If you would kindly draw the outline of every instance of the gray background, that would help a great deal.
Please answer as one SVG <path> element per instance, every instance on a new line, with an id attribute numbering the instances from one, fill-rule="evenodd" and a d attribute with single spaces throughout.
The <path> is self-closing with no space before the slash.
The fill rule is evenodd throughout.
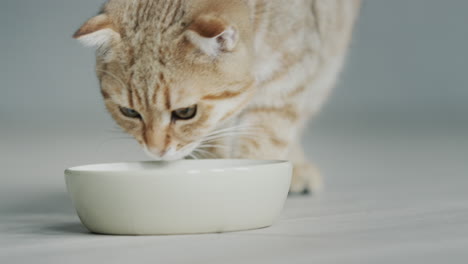
<path id="1" fill-rule="evenodd" d="M 466 13 L 468 2 L 461 0 L 441 1 L 433 0 L 391 1 L 365 1 L 347 65 L 339 85 L 324 112 L 322 118 L 365 118 L 371 115 L 381 118 L 399 118 L 415 120 L 426 119 L 433 120 L 466 119 L 468 94 L 466 72 L 468 61 L 468 33 Z M 84 20 L 94 14 L 103 1 L 84 0 L 76 1 L 44 0 L 3 0 L 0 5 L 0 27 L 1 37 L 0 60 L 0 72 L 2 95 L 0 99 L 0 110 L 3 128 L 5 120 L 14 121 L 20 118 L 39 120 L 47 119 L 73 121 L 77 119 L 86 120 L 105 120 L 96 80 L 92 68 L 94 63 L 92 50 L 83 48 L 70 37 Z"/>
<path id="2" fill-rule="evenodd" d="M 467 54 L 468 40 L 468 0 L 369 0 L 364 3 L 346 66 L 338 86 L 321 114 L 311 125 L 305 136 L 304 147 L 324 173 L 327 189 L 322 195 L 289 198 L 281 217 L 273 227 L 262 230 L 221 235 L 133 238 L 122 237 L 116 238 L 91 235 L 81 226 L 65 191 L 63 169 L 82 164 L 147 159 L 134 140 L 119 132 L 104 109 L 93 70 L 94 51 L 80 46 L 71 36 L 84 20 L 95 14 L 103 1 L 87 0 L 0 0 L 0 263 L 81 263 L 98 262 L 129 263 L 137 259 L 142 263 L 318 263 L 441 263 L 467 263 L 468 226 L 468 105 Z"/>

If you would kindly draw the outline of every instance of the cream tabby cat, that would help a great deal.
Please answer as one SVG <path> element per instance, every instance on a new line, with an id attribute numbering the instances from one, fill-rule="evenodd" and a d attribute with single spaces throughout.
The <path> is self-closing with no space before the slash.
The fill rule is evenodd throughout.
<path id="1" fill-rule="evenodd" d="M 305 159 L 300 143 L 301 133 L 308 119 L 318 112 L 334 84 L 343 62 L 359 7 L 358 0 L 116 0 L 110 0 L 105 5 L 101 13 L 87 21 L 73 36 L 87 45 L 97 47 L 97 71 L 106 107 L 119 125 L 136 139 L 154 159 L 173 160 L 191 156 L 224 158 L 289 159 L 295 164 L 291 191 L 316 190 L 321 187 L 321 179 L 317 170 Z"/>

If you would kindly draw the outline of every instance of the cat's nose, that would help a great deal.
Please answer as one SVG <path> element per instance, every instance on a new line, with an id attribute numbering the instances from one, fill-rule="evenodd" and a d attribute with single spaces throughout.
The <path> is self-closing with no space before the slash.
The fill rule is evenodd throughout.
<path id="1" fill-rule="evenodd" d="M 176 155 L 177 157 L 177 153 L 176 148 L 172 147 L 170 147 L 164 150 L 161 150 L 157 148 L 145 146 L 144 149 L 147 154 L 147 155 L 156 160 L 173 160 Z"/>
<path id="2" fill-rule="evenodd" d="M 167 134 L 161 133 L 158 132 L 160 131 L 164 131 L 168 129 L 163 127 L 159 127 L 156 125 L 148 124 L 143 136 L 144 143 L 148 150 L 155 155 L 160 156 L 164 155 L 170 140 L 170 139 Z"/>

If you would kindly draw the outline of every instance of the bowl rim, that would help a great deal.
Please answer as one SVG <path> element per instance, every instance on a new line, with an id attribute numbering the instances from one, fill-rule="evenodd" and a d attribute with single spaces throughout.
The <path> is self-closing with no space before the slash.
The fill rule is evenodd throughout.
<path id="1" fill-rule="evenodd" d="M 171 162 L 163 161 L 146 160 L 144 161 L 116 162 L 99 163 L 74 166 L 66 169 L 64 172 L 67 175 L 79 173 L 105 173 L 140 172 L 156 170 L 163 170 L 158 168 L 148 169 L 89 169 L 95 167 L 108 166 L 110 167 L 118 165 L 129 164 L 142 164 L 161 163 L 159 164 L 178 162 L 206 163 L 215 162 L 246 162 L 246 164 L 238 164 L 224 167 L 223 169 L 234 169 L 242 167 L 256 168 L 261 167 L 279 165 L 291 165 L 291 162 L 288 160 L 275 160 L 247 159 L 204 159 L 194 160 L 186 159 L 188 160 L 169 161 Z M 212 168 L 197 168 L 197 170 L 202 171 L 217 169 L 214 165 Z M 182 171 L 184 170 L 171 169 L 172 172 L 178 171 Z"/>

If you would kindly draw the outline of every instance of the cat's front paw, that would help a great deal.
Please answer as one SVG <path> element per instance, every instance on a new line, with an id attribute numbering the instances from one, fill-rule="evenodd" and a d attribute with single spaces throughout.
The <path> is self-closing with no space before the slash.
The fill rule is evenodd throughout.
<path id="1" fill-rule="evenodd" d="M 314 193 L 320 192 L 324 186 L 322 178 L 320 172 L 314 165 L 307 163 L 301 164 L 294 164 L 293 175 L 290 188 L 290 193 L 295 194 L 306 194 L 311 192 Z"/>

